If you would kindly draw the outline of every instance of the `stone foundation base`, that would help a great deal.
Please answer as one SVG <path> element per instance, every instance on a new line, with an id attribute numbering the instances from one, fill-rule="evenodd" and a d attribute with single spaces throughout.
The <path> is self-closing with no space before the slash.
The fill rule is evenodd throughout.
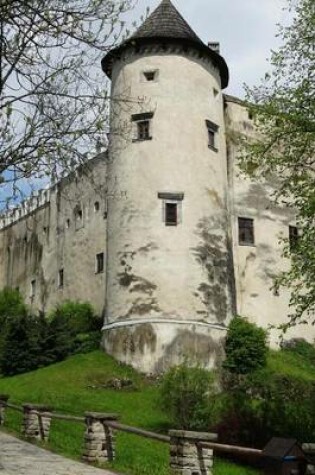
<path id="1" fill-rule="evenodd" d="M 197 363 L 204 367 L 209 369 L 219 366 L 224 356 L 223 343 L 226 333 L 226 328 L 219 325 L 210 325 L 195 322 L 182 322 L 154 321 L 144 320 L 146 321 L 122 322 L 104 326 L 102 345 L 106 352 L 122 362 L 130 365 L 139 371 L 149 374 L 157 374 L 165 371 L 172 366 L 187 362 L 192 365 Z"/>

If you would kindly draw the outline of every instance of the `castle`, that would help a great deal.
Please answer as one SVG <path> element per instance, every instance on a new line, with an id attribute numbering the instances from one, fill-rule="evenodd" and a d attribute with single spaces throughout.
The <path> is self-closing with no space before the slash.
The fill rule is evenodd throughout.
<path id="1" fill-rule="evenodd" d="M 240 175 L 237 163 L 238 147 L 233 138 L 238 134 L 256 134 L 252 119 L 243 102 L 222 92 L 228 84 L 229 70 L 216 42 L 204 45 L 169 0 L 163 0 L 132 37 L 108 53 L 102 61 L 102 68 L 112 82 L 111 136 L 108 152 L 97 157 L 62 181 L 30 198 L 20 206 L 2 216 L 0 223 L 0 287 L 18 288 L 33 308 L 46 311 L 57 303 L 67 299 L 89 300 L 99 313 L 104 314 L 103 347 L 113 356 L 145 372 L 158 372 L 188 357 L 210 367 L 219 363 L 223 356 L 223 342 L 228 324 L 233 315 L 240 314 L 266 328 L 286 322 L 289 311 L 289 292 L 272 290 L 274 276 L 289 265 L 282 257 L 281 238 L 297 239 L 294 210 L 273 204 L 270 196 L 277 185 L 276 181 L 265 183 L 256 182 Z M 313 341 L 315 334 L 314 327 L 302 326 L 289 330 L 287 337 L 297 335 Z M 278 346 L 280 332 L 275 328 L 270 331 L 270 345 Z"/>

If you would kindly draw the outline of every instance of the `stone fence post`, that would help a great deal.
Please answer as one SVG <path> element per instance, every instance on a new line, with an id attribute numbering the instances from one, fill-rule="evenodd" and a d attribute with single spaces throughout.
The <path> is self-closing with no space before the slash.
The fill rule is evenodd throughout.
<path id="1" fill-rule="evenodd" d="M 85 435 L 85 445 L 82 458 L 84 462 L 93 463 L 98 462 L 102 463 L 112 461 L 115 459 L 115 438 L 114 431 L 105 423 L 108 421 L 115 421 L 119 418 L 117 414 L 109 414 L 90 412 L 86 412 L 85 415 L 86 428 Z"/>
<path id="2" fill-rule="evenodd" d="M 6 404 L 9 398 L 9 396 L 7 395 L 0 395 L 0 426 L 4 424 L 5 420 L 5 414 Z"/>
<path id="3" fill-rule="evenodd" d="M 34 439 L 46 442 L 48 440 L 51 422 L 51 410 L 48 406 L 31 404 L 22 404 L 23 410 L 23 414 L 22 433 L 25 437 Z"/>
<path id="4" fill-rule="evenodd" d="M 209 433 L 202 433 L 179 430 L 172 430 L 168 432 L 171 439 L 170 444 L 170 467 L 173 471 L 174 475 L 212 475 L 213 459 L 213 449 L 204 449 L 198 446 L 198 442 L 213 442 L 217 440 L 217 435 Z"/>
<path id="5" fill-rule="evenodd" d="M 302 449 L 305 454 L 308 461 L 306 475 L 315 475 L 315 444 L 306 443 L 302 445 Z"/>

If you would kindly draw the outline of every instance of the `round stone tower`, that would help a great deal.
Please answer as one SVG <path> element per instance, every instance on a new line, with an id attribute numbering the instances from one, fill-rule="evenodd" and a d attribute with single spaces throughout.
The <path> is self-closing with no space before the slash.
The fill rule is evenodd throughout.
<path id="1" fill-rule="evenodd" d="M 222 356 L 222 341 L 231 312 L 231 304 L 229 280 L 230 269 L 227 209 L 227 169 L 224 112 L 222 90 L 228 83 L 228 69 L 224 60 L 215 49 L 207 46 L 200 40 L 169 0 L 164 0 L 132 37 L 107 54 L 102 63 L 103 70 L 112 81 L 111 141 L 109 151 L 106 315 L 103 331 L 103 347 L 114 357 L 147 373 L 159 372 L 184 360 L 196 361 L 210 368 L 218 363 Z"/>

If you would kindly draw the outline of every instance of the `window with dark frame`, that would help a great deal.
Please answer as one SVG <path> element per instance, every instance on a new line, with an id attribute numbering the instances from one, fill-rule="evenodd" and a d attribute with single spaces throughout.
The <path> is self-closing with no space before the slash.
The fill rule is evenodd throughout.
<path id="1" fill-rule="evenodd" d="M 250 218 L 238 218 L 239 232 L 239 244 L 242 245 L 254 245 L 255 241 L 254 236 L 254 220 Z"/>
<path id="2" fill-rule="evenodd" d="M 163 221 L 165 224 L 165 226 L 177 226 L 181 223 L 182 219 L 182 202 L 184 198 L 184 192 L 158 192 L 158 198 L 162 200 L 163 217 Z"/>
<path id="3" fill-rule="evenodd" d="M 178 222 L 178 207 L 177 203 L 166 202 L 165 205 L 165 222 L 166 226 L 177 226 Z"/>
<path id="4" fill-rule="evenodd" d="M 208 133 L 208 147 L 214 150 L 214 151 L 218 151 L 217 146 L 217 134 L 219 127 L 214 123 L 208 120 L 206 120 L 206 124 Z"/>
<path id="5" fill-rule="evenodd" d="M 295 226 L 289 226 L 289 246 L 291 251 L 293 251 L 295 249 L 299 239 L 299 232 L 297 227 Z"/>
<path id="6" fill-rule="evenodd" d="M 103 252 L 101 253 L 96 254 L 96 267 L 95 271 L 97 274 L 100 273 L 104 272 L 104 254 Z"/>
<path id="7" fill-rule="evenodd" d="M 153 116 L 153 113 L 141 113 L 137 114 L 133 114 L 132 116 L 132 120 L 135 124 L 134 134 L 134 138 L 133 141 L 135 142 L 140 141 L 151 140 L 152 139 L 151 134 L 151 120 Z"/>
<path id="8" fill-rule="evenodd" d="M 137 136 L 138 140 L 148 140 L 150 137 L 150 121 L 148 120 L 144 120 L 146 121 L 141 121 L 137 122 Z"/>
<path id="9" fill-rule="evenodd" d="M 58 286 L 59 288 L 63 288 L 64 286 L 64 270 L 63 268 L 59 270 L 58 275 Z"/>

